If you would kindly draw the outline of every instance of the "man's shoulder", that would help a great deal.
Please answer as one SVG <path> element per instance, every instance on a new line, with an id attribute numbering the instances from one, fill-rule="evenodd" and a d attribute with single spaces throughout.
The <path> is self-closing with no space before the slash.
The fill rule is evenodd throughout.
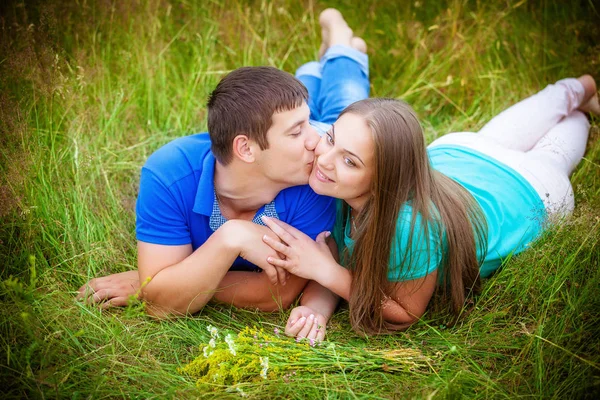
<path id="1" fill-rule="evenodd" d="M 319 214 L 326 210 L 331 211 L 331 210 L 335 211 L 335 199 L 315 193 L 313 189 L 308 185 L 300 185 L 287 188 L 281 191 L 276 198 L 276 202 L 277 208 L 285 208 L 286 212 L 294 214 L 299 211 L 310 214 Z"/>
<path id="2" fill-rule="evenodd" d="M 299 186 L 294 186 L 286 188 L 281 191 L 278 196 L 282 196 L 286 198 L 286 200 L 295 202 L 300 201 L 304 197 L 308 197 L 317 199 L 318 198 L 325 198 L 325 196 L 318 195 L 314 191 L 309 185 L 297 185 Z"/>
<path id="3" fill-rule="evenodd" d="M 276 209 L 281 220 L 293 226 L 314 239 L 322 232 L 333 228 L 333 224 L 335 219 L 336 207 L 335 199 L 330 197 L 317 194 L 308 185 L 304 185 L 284 189 L 275 200 L 276 204 Z"/>
<path id="4" fill-rule="evenodd" d="M 161 147 L 152 154 L 147 160 L 143 168 L 151 172 L 162 180 L 167 185 L 193 174 L 197 174 L 202 172 L 204 161 L 206 157 L 212 154 L 210 149 L 211 145 L 210 139 L 208 133 L 200 133 L 178 138 L 171 141 Z"/>

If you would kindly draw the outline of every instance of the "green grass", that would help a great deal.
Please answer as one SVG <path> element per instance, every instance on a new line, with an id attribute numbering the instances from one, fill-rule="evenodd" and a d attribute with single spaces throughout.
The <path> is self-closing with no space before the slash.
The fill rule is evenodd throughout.
<path id="1" fill-rule="evenodd" d="M 138 303 L 126 309 L 103 311 L 75 302 L 74 291 L 91 277 L 135 268 L 134 206 L 140 167 L 152 152 L 171 139 L 206 129 L 205 98 L 225 72 L 243 65 L 271 65 L 293 72 L 299 64 L 315 59 L 319 42 L 318 13 L 327 6 L 339 6 L 354 30 L 370 44 L 372 95 L 400 97 L 411 103 L 422 118 L 428 140 L 455 130 L 476 130 L 503 108 L 557 79 L 589 72 L 600 79 L 600 9 L 591 1 L 452 1 L 446 2 L 348 1 L 327 2 L 190 0 L 5 2 L 0 7 L 0 366 L 0 390 L 3 398 L 203 397 L 239 395 L 215 384 L 196 387 L 194 379 L 178 370 L 201 353 L 210 336 L 205 327 L 210 324 L 235 335 L 249 325 L 270 330 L 285 323 L 287 312 L 268 314 L 211 305 L 195 317 L 173 321 L 155 321 L 146 316 Z M 345 307 L 335 314 L 328 330 L 328 340 L 337 346 L 340 368 L 318 367 L 329 356 L 317 349 L 308 355 L 315 370 L 289 377 L 245 382 L 242 390 L 251 397 L 321 398 L 410 397 L 458 398 L 463 397 L 596 398 L 600 391 L 600 151 L 598 120 L 594 120 L 588 153 L 573 177 L 578 206 L 572 220 L 548 233 L 526 253 L 512 259 L 485 284 L 483 293 L 470 304 L 458 324 L 448 327 L 444 313 L 431 312 L 417 325 L 397 335 L 364 339 L 351 331 Z M 425 363 L 407 372 L 390 372 L 388 367 L 367 366 L 353 352 L 418 350 Z"/>

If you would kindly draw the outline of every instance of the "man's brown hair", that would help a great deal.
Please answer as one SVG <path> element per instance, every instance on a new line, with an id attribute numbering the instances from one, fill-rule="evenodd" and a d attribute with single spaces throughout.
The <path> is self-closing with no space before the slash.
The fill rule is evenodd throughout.
<path id="1" fill-rule="evenodd" d="M 290 74 L 272 67 L 262 66 L 260 67 L 242 67 L 231 72 L 220 81 L 215 89 L 210 95 L 208 101 L 208 129 L 212 144 L 211 149 L 217 160 L 224 164 L 228 164 L 232 158 L 232 141 L 238 135 L 243 134 L 256 141 L 262 150 L 268 148 L 267 131 L 271 127 L 273 113 L 291 110 L 300 106 L 308 100 L 308 92 L 302 83 Z"/>

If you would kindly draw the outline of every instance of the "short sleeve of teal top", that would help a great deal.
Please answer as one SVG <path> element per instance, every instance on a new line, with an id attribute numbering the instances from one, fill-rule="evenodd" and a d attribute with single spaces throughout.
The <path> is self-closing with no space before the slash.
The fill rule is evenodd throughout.
<path id="1" fill-rule="evenodd" d="M 524 250 L 541 232 L 546 215 L 543 202 L 530 184 L 518 173 L 506 165 L 477 151 L 461 146 L 444 145 L 427 148 L 432 167 L 459 183 L 469 191 L 482 209 L 487 225 L 487 253 L 480 270 L 481 276 L 486 277 L 492 274 L 501 264 L 503 260 Z M 408 242 L 412 209 L 408 203 L 399 214 L 396 235 L 391 256 L 388 277 L 389 281 L 401 281 L 421 278 L 434 271 L 441 260 L 444 249 L 439 243 L 436 232 L 429 232 L 430 254 L 428 257 L 426 243 L 422 237 L 414 236 L 412 244 L 412 258 L 410 268 L 401 268 L 402 262 Z M 341 203 L 339 201 L 334 236 L 341 250 L 345 246 L 351 254 L 354 243 L 348 236 L 349 228 L 341 226 Z M 416 232 L 420 232 L 421 220 L 418 215 L 415 224 Z"/>

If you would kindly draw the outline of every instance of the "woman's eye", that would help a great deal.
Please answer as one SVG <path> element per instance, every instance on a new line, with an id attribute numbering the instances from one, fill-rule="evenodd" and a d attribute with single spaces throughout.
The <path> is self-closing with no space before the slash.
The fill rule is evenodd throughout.
<path id="1" fill-rule="evenodd" d="M 293 136 L 298 136 L 303 132 L 300 130 L 291 134 Z"/>
<path id="2" fill-rule="evenodd" d="M 352 160 L 348 158 L 344 158 L 344 160 L 345 164 L 352 167 L 356 166 L 356 165 Z"/>
<path id="3" fill-rule="evenodd" d="M 329 133 L 325 134 L 327 135 L 327 142 L 332 145 L 333 145 L 334 142 L 332 137 Z"/>

